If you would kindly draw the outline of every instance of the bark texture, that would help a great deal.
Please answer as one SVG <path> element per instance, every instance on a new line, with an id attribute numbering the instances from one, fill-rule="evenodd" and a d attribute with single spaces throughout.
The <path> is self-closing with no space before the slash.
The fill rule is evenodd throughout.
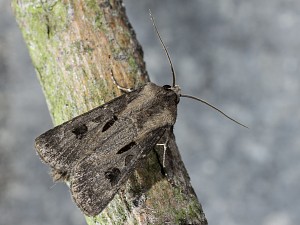
<path id="1" fill-rule="evenodd" d="M 54 124 L 58 125 L 99 105 L 121 94 L 111 78 L 111 72 L 120 85 L 127 87 L 136 87 L 145 82 L 149 81 L 145 67 L 142 50 L 136 39 L 135 34 L 128 20 L 121 0 L 90 0 L 86 1 L 80 0 L 47 1 L 33 0 L 13 0 L 12 5 L 16 18 L 28 47 L 34 66 L 41 83 Z M 151 152 L 108 206 L 101 214 L 93 218 L 86 217 L 88 224 L 207 224 L 202 208 L 191 186 L 189 177 L 181 160 L 175 141 L 173 133 L 166 137 L 169 141 L 166 156 L 165 168 L 162 164 L 162 146 Z"/>

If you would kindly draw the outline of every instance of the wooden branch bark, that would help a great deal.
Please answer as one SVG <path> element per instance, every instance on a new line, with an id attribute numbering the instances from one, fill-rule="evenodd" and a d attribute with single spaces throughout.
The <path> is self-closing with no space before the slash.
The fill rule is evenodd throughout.
<path id="1" fill-rule="evenodd" d="M 16 18 L 28 47 L 35 68 L 44 92 L 54 124 L 58 125 L 103 103 L 121 94 L 111 79 L 111 71 L 121 85 L 127 87 L 136 87 L 148 81 L 142 50 L 136 39 L 135 34 L 127 18 L 121 0 L 90 0 L 86 1 L 80 0 L 49 1 L 31 0 L 13 0 L 12 5 Z M 169 141 L 169 146 L 166 156 L 166 166 L 162 167 L 162 149 L 155 150 L 146 158 L 104 211 L 98 216 L 94 218 L 86 218 L 88 224 L 199 224 L 207 224 L 202 208 L 191 186 L 189 177 L 181 160 L 175 141 L 175 136 L 170 136 Z"/>

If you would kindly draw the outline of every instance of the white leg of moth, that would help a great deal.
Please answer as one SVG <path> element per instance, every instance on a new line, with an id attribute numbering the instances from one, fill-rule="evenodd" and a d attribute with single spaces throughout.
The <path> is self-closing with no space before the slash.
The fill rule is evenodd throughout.
<path id="1" fill-rule="evenodd" d="M 167 146 L 167 142 L 163 144 L 156 144 L 159 146 L 163 146 L 164 147 L 163 158 L 163 166 L 165 169 L 165 161 Z"/>
<path id="2" fill-rule="evenodd" d="M 132 92 L 134 89 L 130 88 L 126 88 L 119 85 L 116 80 L 113 74 L 113 72 L 111 69 L 111 77 L 113 81 L 113 82 L 120 90 L 125 92 L 128 93 Z"/>

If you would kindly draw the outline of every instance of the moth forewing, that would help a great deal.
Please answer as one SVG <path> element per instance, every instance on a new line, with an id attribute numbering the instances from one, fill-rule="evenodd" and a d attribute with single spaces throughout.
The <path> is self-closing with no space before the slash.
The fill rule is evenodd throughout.
<path id="1" fill-rule="evenodd" d="M 159 140 L 165 131 L 175 124 L 177 113 L 177 105 L 179 101 L 178 93 L 175 92 L 168 87 L 161 87 L 149 82 L 138 90 L 123 95 L 105 104 L 79 116 L 46 132 L 36 139 L 36 146 L 38 153 L 43 161 L 51 166 L 54 171 L 53 178 L 67 178 L 70 183 L 70 187 L 73 199 L 81 210 L 87 215 L 94 216 L 100 213 L 106 206 L 117 192 L 121 186 L 128 178 L 131 172 L 135 169 L 137 164 L 142 158 L 146 156 Z"/>
<path id="2" fill-rule="evenodd" d="M 139 89 L 126 95 L 123 95 L 113 100 L 90 111 L 76 117 L 48 131 L 36 138 L 35 145 L 37 152 L 42 160 L 44 162 L 59 173 L 65 173 L 70 174 L 71 170 L 78 161 L 78 160 L 92 152 L 96 146 L 102 144 L 103 138 L 100 137 L 103 130 L 110 126 L 115 121 L 114 117 L 124 110 L 129 103 L 134 99 L 135 99 L 141 89 Z"/>

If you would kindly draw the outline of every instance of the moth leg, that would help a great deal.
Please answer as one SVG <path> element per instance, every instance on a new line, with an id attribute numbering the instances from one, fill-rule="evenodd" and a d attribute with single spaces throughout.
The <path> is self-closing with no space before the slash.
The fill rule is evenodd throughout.
<path id="1" fill-rule="evenodd" d="M 126 88 L 119 85 L 116 80 L 113 74 L 113 72 L 111 69 L 111 77 L 113 81 L 113 82 L 120 90 L 125 92 L 128 93 L 132 92 L 134 89 L 130 88 Z"/>
<path id="2" fill-rule="evenodd" d="M 165 163 L 166 155 L 167 147 L 168 139 L 165 143 L 161 144 L 156 144 L 159 146 L 163 146 L 164 147 L 163 158 L 163 167 L 166 168 Z"/>

